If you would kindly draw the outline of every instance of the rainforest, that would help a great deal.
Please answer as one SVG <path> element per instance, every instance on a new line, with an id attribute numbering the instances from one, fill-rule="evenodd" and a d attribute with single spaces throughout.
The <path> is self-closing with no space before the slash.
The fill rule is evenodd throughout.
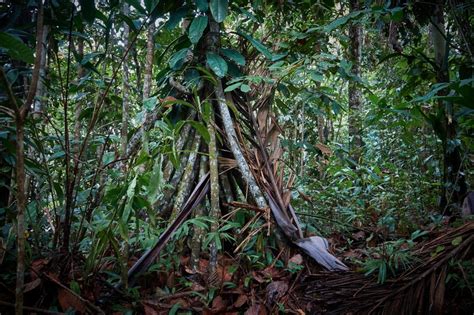
<path id="1" fill-rule="evenodd" d="M 0 0 L 0 314 L 249 314 L 472 314 L 474 307 L 474 2 L 467 0 L 296 0 Z"/>

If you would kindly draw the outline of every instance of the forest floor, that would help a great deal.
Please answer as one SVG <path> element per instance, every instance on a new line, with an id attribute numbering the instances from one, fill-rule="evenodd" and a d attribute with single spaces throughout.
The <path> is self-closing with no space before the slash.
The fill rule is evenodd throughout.
<path id="1" fill-rule="evenodd" d="M 191 269 L 190 255 L 186 252 L 166 268 L 156 266 L 140 276 L 133 289 L 123 290 L 112 286 L 105 280 L 112 265 L 104 264 L 95 279 L 81 279 L 83 257 L 52 257 L 33 260 L 25 288 L 27 311 L 31 313 L 54 313 L 55 305 L 63 310 L 74 309 L 80 314 L 191 314 L 275 314 L 279 313 L 300 314 L 362 314 L 373 313 L 396 314 L 470 314 L 473 306 L 471 282 L 472 272 L 474 229 L 474 221 L 458 221 L 454 223 L 428 227 L 411 240 L 399 242 L 395 252 L 390 252 L 393 243 L 377 244 L 377 238 L 368 240 L 370 230 L 364 229 L 350 235 L 350 248 L 338 249 L 348 242 L 347 236 L 341 233 L 334 233 L 329 239 L 332 251 L 351 268 L 348 272 L 330 272 L 322 270 L 310 257 L 289 246 L 281 251 L 271 263 L 257 267 L 248 264 L 248 260 L 242 255 L 225 252 L 219 258 L 217 286 L 208 286 L 208 257 L 202 256 L 196 270 Z M 10 312 L 14 291 L 3 285 L 0 296 L 0 311 Z M 58 267 L 67 259 L 73 268 L 69 275 L 61 275 Z M 375 266 L 370 274 L 356 261 L 371 261 Z M 376 255 L 374 248 L 381 245 L 385 250 Z M 382 272 L 386 272 L 385 279 L 380 278 Z"/>

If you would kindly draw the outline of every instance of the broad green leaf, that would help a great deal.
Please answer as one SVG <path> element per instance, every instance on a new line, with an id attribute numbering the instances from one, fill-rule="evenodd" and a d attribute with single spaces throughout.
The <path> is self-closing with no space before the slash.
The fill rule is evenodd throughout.
<path id="1" fill-rule="evenodd" d="M 245 93 L 251 92 L 250 91 L 251 89 L 249 85 L 245 84 L 243 84 L 240 86 L 240 90 Z"/>
<path id="2" fill-rule="evenodd" d="M 238 88 L 242 85 L 242 82 L 239 82 L 232 84 L 226 87 L 224 91 L 225 92 L 229 92 L 234 90 Z"/>
<path id="3" fill-rule="evenodd" d="M 156 96 L 148 98 L 143 101 L 143 104 L 146 110 L 151 111 L 155 108 L 157 103 L 158 103 L 158 100 Z"/>
<path id="4" fill-rule="evenodd" d="M 207 26 L 208 22 L 208 17 L 206 16 L 199 16 L 195 18 L 194 18 L 189 28 L 189 31 L 188 36 L 191 42 L 191 43 L 195 44 L 199 41 L 202 36 L 204 31 Z"/>
<path id="5" fill-rule="evenodd" d="M 170 68 L 174 70 L 177 70 L 181 68 L 184 62 L 184 60 L 188 52 L 188 48 L 184 48 L 178 51 L 170 58 L 169 63 Z"/>
<path id="6" fill-rule="evenodd" d="M 152 171 L 150 181 L 147 190 L 147 195 L 148 201 L 152 204 L 155 202 L 160 192 L 160 189 L 163 183 L 163 178 L 162 163 L 163 159 L 161 155 L 159 158 L 156 158 Z"/>
<path id="7" fill-rule="evenodd" d="M 243 66 L 245 65 L 245 57 L 237 51 L 233 49 L 224 49 L 226 48 L 220 50 L 221 54 L 233 61 L 237 64 Z"/>
<path id="8" fill-rule="evenodd" d="M 226 61 L 221 57 L 215 53 L 211 52 L 207 52 L 206 55 L 207 59 L 207 63 L 208 65 L 218 77 L 223 77 L 226 75 L 228 68 Z"/>
<path id="9" fill-rule="evenodd" d="M 4 32 L 0 32 L 0 48 L 4 48 L 7 49 L 7 54 L 13 59 L 23 61 L 30 64 L 34 63 L 33 50 L 26 45 L 19 39 L 9 34 Z"/>
<path id="10" fill-rule="evenodd" d="M 268 48 L 259 41 L 255 39 L 251 36 L 247 34 L 240 32 L 239 34 L 245 38 L 260 52 L 268 59 L 272 60 L 273 55 L 272 54 Z"/>
<path id="11" fill-rule="evenodd" d="M 188 7 L 186 6 L 184 6 L 175 11 L 171 12 L 170 15 L 169 20 L 166 22 L 164 27 L 169 30 L 175 28 L 188 13 Z"/>
<path id="12" fill-rule="evenodd" d="M 129 185 L 129 186 L 127 190 L 127 197 L 131 199 L 134 195 L 135 194 L 135 190 L 137 182 L 137 177 L 135 176 Z"/>
<path id="13" fill-rule="evenodd" d="M 339 27 L 345 24 L 350 20 L 360 15 L 365 12 L 367 12 L 364 10 L 362 11 L 354 11 L 347 15 L 337 19 L 333 21 L 329 24 L 323 27 L 323 31 L 326 32 L 330 32 Z"/>
<path id="14" fill-rule="evenodd" d="M 208 4 L 208 0 L 195 0 L 196 5 L 199 11 L 204 12 L 206 12 L 207 11 L 209 7 Z"/>
<path id="15" fill-rule="evenodd" d="M 215 20 L 219 23 L 223 22 L 227 15 L 228 5 L 228 0 L 211 0 L 210 3 L 210 10 Z"/>

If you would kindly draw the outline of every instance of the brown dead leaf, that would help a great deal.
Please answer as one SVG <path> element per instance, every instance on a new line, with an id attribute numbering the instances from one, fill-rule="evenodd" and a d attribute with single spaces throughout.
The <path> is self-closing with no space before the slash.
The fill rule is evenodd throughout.
<path id="1" fill-rule="evenodd" d="M 47 259 L 36 259 L 38 260 L 34 260 L 31 264 L 31 268 L 33 272 L 31 272 L 31 277 L 33 280 L 36 279 L 41 272 L 44 267 L 48 264 L 49 260 Z"/>
<path id="2" fill-rule="evenodd" d="M 240 295 L 234 303 L 233 305 L 234 307 L 239 308 L 245 304 L 247 303 L 248 299 L 249 298 L 245 295 Z"/>
<path id="3" fill-rule="evenodd" d="M 82 301 L 76 296 L 67 290 L 63 289 L 64 288 L 59 288 L 58 295 L 58 300 L 61 307 L 63 311 L 65 311 L 71 308 L 77 312 L 78 313 L 85 313 L 86 309 L 86 307 Z"/>
<path id="4" fill-rule="evenodd" d="M 265 306 L 258 304 L 254 304 L 243 314 L 246 315 L 267 315 L 267 311 Z"/>
<path id="5" fill-rule="evenodd" d="M 315 146 L 321 151 L 323 155 L 330 156 L 332 155 L 332 151 L 328 146 L 321 143 L 317 143 Z"/>
<path id="6" fill-rule="evenodd" d="M 301 254 L 297 254 L 295 255 L 289 259 L 289 263 L 292 263 L 296 265 L 301 265 L 303 262 L 303 258 Z"/>
<path id="7" fill-rule="evenodd" d="M 226 309 L 227 304 L 221 296 L 218 296 L 213 300 L 212 305 L 212 311 L 216 312 L 220 312 Z"/>
<path id="8" fill-rule="evenodd" d="M 41 284 L 42 280 L 40 278 L 36 278 L 36 279 L 26 284 L 25 283 L 24 289 L 24 293 L 28 292 L 35 289 L 36 288 Z"/>
<path id="9" fill-rule="evenodd" d="M 282 277 L 283 275 L 282 269 L 279 269 L 273 266 L 268 266 L 263 270 L 257 273 L 261 275 L 266 279 L 277 279 Z"/>
<path id="10" fill-rule="evenodd" d="M 158 313 L 153 306 L 147 305 L 148 304 L 143 304 L 144 308 L 144 314 L 147 315 L 158 315 Z"/>
<path id="11" fill-rule="evenodd" d="M 366 235 L 364 231 L 360 231 L 356 233 L 352 233 L 352 238 L 357 241 L 359 241 L 365 239 Z"/>
<path id="12" fill-rule="evenodd" d="M 254 271 L 252 271 L 252 273 L 253 279 L 259 283 L 261 283 L 265 282 L 265 279 L 256 272 Z"/>

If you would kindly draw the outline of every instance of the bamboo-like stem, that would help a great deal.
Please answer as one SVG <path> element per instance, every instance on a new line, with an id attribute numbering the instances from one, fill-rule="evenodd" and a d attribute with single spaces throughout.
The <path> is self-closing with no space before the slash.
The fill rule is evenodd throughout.
<path id="1" fill-rule="evenodd" d="M 188 154 L 182 154 L 180 160 L 180 167 L 176 169 L 170 180 L 166 181 L 169 185 L 163 189 L 163 197 L 154 204 L 153 207 L 155 209 L 159 212 L 165 215 L 169 215 L 169 212 L 167 210 L 171 204 L 179 183 L 180 183 L 185 167 L 181 167 L 186 164 L 188 160 Z M 188 136 L 186 137 L 186 141 L 183 145 L 183 148 L 189 151 L 194 140 L 194 129 L 191 129 Z M 170 161 L 170 167 L 171 168 L 172 164 Z M 166 172 L 166 166 L 165 169 Z"/>
<path id="2" fill-rule="evenodd" d="M 19 315 L 23 315 L 24 293 L 25 251 L 25 245 L 26 241 L 25 234 L 25 212 L 27 197 L 25 191 L 25 182 L 26 178 L 24 148 L 24 127 L 27 115 L 31 107 L 37 90 L 37 86 L 39 79 L 42 52 L 43 24 L 43 4 L 41 0 L 39 3 L 36 30 L 36 55 L 32 79 L 28 95 L 24 104 L 19 109 L 15 98 L 11 91 L 11 87 L 2 68 L 2 73 L 3 79 L 9 93 L 10 102 L 15 111 L 16 131 L 16 160 L 17 210 L 17 266 L 15 296 L 15 314 Z"/>
<path id="3" fill-rule="evenodd" d="M 198 151 L 201 141 L 201 137 L 197 134 L 195 137 L 191 153 L 189 154 L 188 161 L 183 174 L 183 178 L 180 182 L 171 214 L 170 220 L 174 220 L 180 210 L 182 205 L 184 201 L 189 195 L 196 172 L 194 172 L 196 161 L 198 155 Z"/>
<path id="4" fill-rule="evenodd" d="M 194 226 L 194 231 L 192 239 L 190 240 L 191 256 L 191 269 L 195 272 L 197 272 L 199 267 L 199 260 L 201 251 L 201 247 L 202 241 L 204 237 L 204 230 L 198 226 Z M 206 155 L 202 155 L 200 161 L 199 178 L 203 178 L 207 174 L 208 170 L 208 159 Z M 205 207 L 202 204 L 195 209 L 193 217 L 198 217 L 203 215 Z"/>
<path id="5" fill-rule="evenodd" d="M 216 137 L 214 125 L 214 113 L 211 112 L 210 122 L 208 124 L 208 131 L 210 136 L 209 147 L 209 157 L 210 179 L 210 208 L 209 215 L 212 220 L 210 231 L 212 233 L 216 233 L 219 226 L 220 211 L 219 202 L 219 189 L 220 191 L 219 182 L 218 159 L 218 154 L 216 141 Z M 209 283 L 212 287 L 217 285 L 217 255 L 218 248 L 215 241 L 211 241 L 209 251 L 210 251 L 209 268 Z"/>

